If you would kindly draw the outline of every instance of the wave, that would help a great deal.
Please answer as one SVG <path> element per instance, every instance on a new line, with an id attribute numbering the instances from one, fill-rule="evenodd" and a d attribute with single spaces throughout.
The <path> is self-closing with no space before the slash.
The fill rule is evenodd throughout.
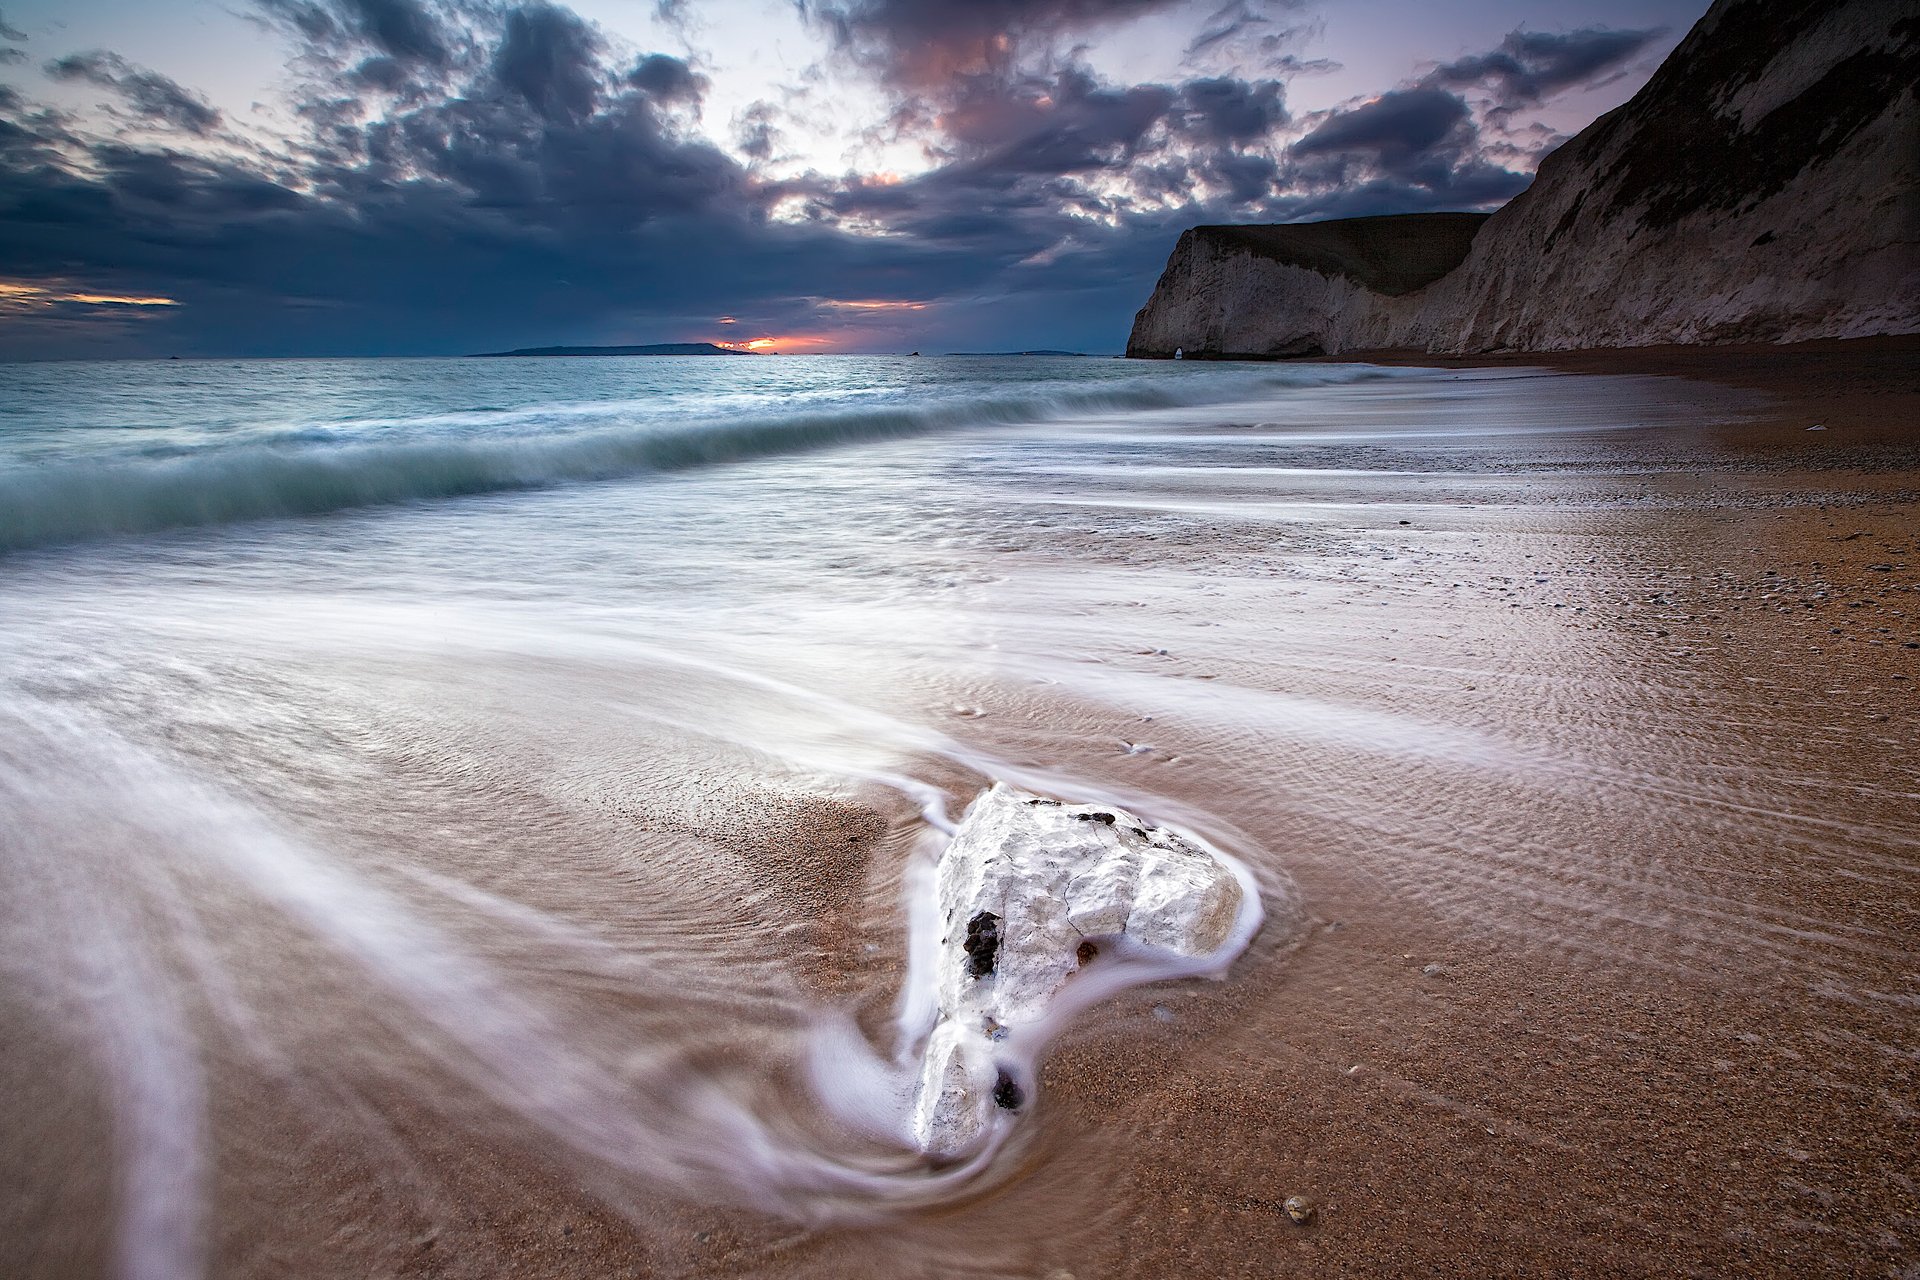
<path id="1" fill-rule="evenodd" d="M 936 398 L 923 389 L 901 392 L 929 400 L 920 406 L 842 406 L 727 419 L 689 418 L 588 429 L 454 437 L 444 434 L 353 441 L 307 430 L 171 453 L 17 465 L 0 471 L 0 554 L 103 538 L 587 482 L 976 427 L 1027 423 L 1086 414 L 1231 402 L 1280 390 L 1388 377 L 1391 371 L 1363 366 L 1316 366 L 1240 377 L 1135 377 L 1102 386 L 1063 387 Z"/>

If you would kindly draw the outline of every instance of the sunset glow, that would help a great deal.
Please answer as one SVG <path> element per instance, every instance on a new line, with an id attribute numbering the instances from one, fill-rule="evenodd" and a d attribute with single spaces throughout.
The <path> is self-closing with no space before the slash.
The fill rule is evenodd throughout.
<path id="1" fill-rule="evenodd" d="M 64 303 L 103 306 L 172 307 L 181 305 L 177 300 L 160 295 L 128 295 L 74 291 L 53 285 L 13 281 L 0 281 L 0 307 L 23 307 L 46 306 Z"/>
<path id="2" fill-rule="evenodd" d="M 714 345 L 731 350 L 761 353 L 790 350 L 811 349 L 815 350 L 828 349 L 835 345 L 834 339 L 821 335 L 805 336 L 764 336 L 742 341 L 715 340 Z"/>
<path id="3" fill-rule="evenodd" d="M 929 304 L 920 301 L 871 299 L 867 300 L 849 300 L 827 299 L 819 303 L 822 307 L 839 310 L 884 312 L 889 311 L 905 311 L 912 312 L 925 310 Z"/>

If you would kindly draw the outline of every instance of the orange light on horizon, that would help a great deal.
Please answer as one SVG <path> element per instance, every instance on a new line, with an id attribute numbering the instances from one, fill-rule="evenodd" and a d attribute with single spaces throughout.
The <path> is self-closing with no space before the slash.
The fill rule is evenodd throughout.
<path id="1" fill-rule="evenodd" d="M 822 307 L 839 310 L 868 311 L 917 311 L 924 310 L 930 305 L 926 302 L 906 300 L 861 299 L 824 299 L 818 304 Z"/>
<path id="2" fill-rule="evenodd" d="M 834 338 L 822 335 L 796 335 L 792 336 L 762 336 L 743 341 L 715 340 L 714 345 L 729 350 L 760 353 L 801 348 L 826 348 L 834 345 Z"/>
<path id="3" fill-rule="evenodd" d="M 108 306 L 171 307 L 182 305 L 176 299 L 158 295 L 122 295 L 77 291 L 51 284 L 37 284 L 21 281 L 0 281 L 0 306 L 45 306 L 63 303 Z"/>

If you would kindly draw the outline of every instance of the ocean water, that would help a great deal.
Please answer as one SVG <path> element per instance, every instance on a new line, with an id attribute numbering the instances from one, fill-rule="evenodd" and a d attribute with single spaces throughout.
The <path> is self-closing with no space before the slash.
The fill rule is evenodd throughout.
<path id="1" fill-rule="evenodd" d="M 1329 919 L 1447 923 L 1492 945 L 1686 975 L 1771 966 L 1856 991 L 1859 932 L 1798 918 L 1789 898 L 1734 908 L 1673 845 L 1841 863 L 1872 847 L 1903 877 L 1914 836 L 1887 799 L 1816 821 L 1828 782 L 1779 722 L 1751 717 L 1736 663 L 1648 643 L 1606 606 L 1687 560 L 1620 512 L 1704 510 L 1697 451 L 1671 442 L 1701 420 L 1703 397 L 1652 379 L 1098 360 L 821 358 L 136 363 L 0 367 L 0 1029 L 11 1044 L 1 1109 L 9 1275 L 387 1274 L 409 1271 L 430 1247 L 539 1274 L 1151 1275 L 1115 1242 L 1115 1222 L 1162 1212 L 1149 1169 L 1179 1149 L 1135 1084 L 1101 1114 L 1090 1084 L 1146 1053 L 1172 1089 L 1261 1080 L 1302 1031 L 1264 1004 Z M 1068 1029 L 1040 1102 L 980 1158 L 937 1168 L 899 1142 L 912 907 L 950 820 L 995 779 L 1180 825 L 1250 869 L 1266 911 L 1260 936 L 1224 979 L 1119 994 Z M 1292 1225 L 1226 1216 L 1183 1245 L 1226 1266 Z M 574 1222 L 599 1252 L 569 1261 L 498 1223 Z M 1275 1201 L 1271 1171 L 1212 1155 L 1205 1177 Z M 1398 1017 L 1339 994 L 1338 1015 L 1382 1032 Z M 1817 725 L 1838 704 L 1815 697 L 1791 711 Z"/>
<path id="2" fill-rule="evenodd" d="M 1332 384 L 1359 376 L 1353 370 L 1309 369 L 1281 377 L 1182 365 L 1153 368 L 1108 359 L 641 359 L 214 362 L 12 366 L 0 372 L 0 549 L 13 550 L 94 537 L 621 479 L 829 448 L 1081 415 L 1234 399 L 1275 386 Z"/>

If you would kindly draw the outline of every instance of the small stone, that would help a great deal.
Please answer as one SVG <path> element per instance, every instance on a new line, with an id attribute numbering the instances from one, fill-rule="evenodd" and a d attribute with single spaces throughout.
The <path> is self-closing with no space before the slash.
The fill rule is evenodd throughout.
<path id="1" fill-rule="evenodd" d="M 1422 968 L 1423 975 L 1431 977 L 1441 975 L 1445 973 L 1445 967 L 1438 963 L 1429 963 Z"/>
<path id="2" fill-rule="evenodd" d="M 1174 1021 L 1176 1016 L 1173 1011 L 1164 1005 L 1155 1005 L 1152 1010 L 1152 1016 L 1164 1023 L 1170 1023 Z"/>
<path id="3" fill-rule="evenodd" d="M 1304 1195 L 1297 1194 L 1288 1197 L 1284 1203 L 1283 1208 L 1289 1218 L 1297 1224 L 1304 1225 L 1313 1219 L 1318 1207 L 1312 1199 Z"/>

